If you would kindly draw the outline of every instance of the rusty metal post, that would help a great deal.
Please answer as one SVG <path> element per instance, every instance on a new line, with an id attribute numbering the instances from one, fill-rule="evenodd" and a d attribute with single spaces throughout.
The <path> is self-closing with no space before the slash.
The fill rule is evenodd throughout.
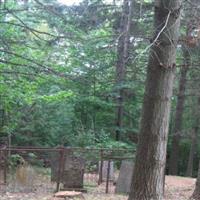
<path id="1" fill-rule="evenodd" d="M 2 164 L 3 166 L 3 154 L 2 156 L 3 153 L 1 149 L 0 152 L 0 181 L 2 181 L 3 176 L 2 178 L 3 174 L 2 173 L 3 169 Z M 3 182 L 0 182 L 0 186 L 2 183 Z"/>
<path id="2" fill-rule="evenodd" d="M 106 185 L 106 195 L 109 191 L 109 187 L 110 173 L 110 160 L 108 160 L 107 172 Z"/>
<path id="3" fill-rule="evenodd" d="M 64 167 L 65 152 L 65 150 L 66 149 L 62 148 L 59 153 L 60 153 L 59 164 L 58 174 L 57 179 L 56 191 L 58 192 L 60 189 L 61 178 L 63 173 Z"/>
<path id="4" fill-rule="evenodd" d="M 7 182 L 7 174 L 8 160 L 8 154 L 7 156 L 8 152 L 6 151 L 4 151 L 4 159 L 3 157 L 4 161 L 3 160 L 4 168 L 4 183 L 6 186 Z"/>
<path id="5" fill-rule="evenodd" d="M 98 185 L 100 185 L 103 181 L 103 151 L 101 148 L 100 153 L 100 163 L 99 176 Z"/>

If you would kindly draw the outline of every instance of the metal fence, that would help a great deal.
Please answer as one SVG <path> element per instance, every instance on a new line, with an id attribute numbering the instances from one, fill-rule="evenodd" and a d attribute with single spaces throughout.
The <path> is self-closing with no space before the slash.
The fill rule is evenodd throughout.
<path id="1" fill-rule="evenodd" d="M 69 148 L 61 147 L 55 148 L 33 147 L 4 147 L 0 149 L 0 189 L 1 193 L 10 192 L 40 192 L 52 193 L 61 190 L 78 190 L 91 192 L 95 191 L 101 193 L 109 193 L 114 192 L 115 185 L 119 172 L 120 164 L 122 160 L 134 160 L 134 153 L 133 149 L 107 149 L 85 148 Z M 73 174 L 73 169 L 78 169 L 79 171 L 78 175 Z M 66 167 L 72 168 L 72 172 L 67 171 Z M 77 187 L 77 178 L 80 183 Z M 69 161 L 73 156 L 73 162 Z M 70 183 L 72 187 L 68 187 Z M 83 185 L 80 185 L 82 181 Z"/>

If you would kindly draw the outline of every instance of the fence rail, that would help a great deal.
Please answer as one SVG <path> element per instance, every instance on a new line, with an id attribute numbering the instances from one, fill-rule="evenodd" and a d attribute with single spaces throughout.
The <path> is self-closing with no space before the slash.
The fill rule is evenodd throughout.
<path id="1" fill-rule="evenodd" d="M 62 179 L 65 175 L 65 171 L 67 160 L 67 156 L 71 153 L 77 157 L 83 158 L 86 167 L 84 168 L 83 177 L 85 183 L 93 184 L 96 187 L 100 186 L 103 182 L 104 192 L 109 194 L 109 185 L 111 181 L 110 178 L 110 173 L 114 171 L 111 170 L 111 163 L 115 162 L 116 165 L 123 160 L 134 160 L 134 149 L 118 149 L 96 148 L 90 148 L 68 147 L 38 147 L 26 146 L 27 147 L 20 146 L 4 147 L 2 148 L 0 148 L 0 190 L 3 184 L 6 188 L 10 183 L 10 179 L 8 178 L 11 173 L 10 166 L 10 158 L 14 155 L 18 155 L 22 157 L 26 162 L 31 163 L 29 157 L 30 153 L 34 154 L 36 161 L 42 161 L 44 165 L 43 167 L 50 168 L 52 173 L 52 160 L 51 162 L 52 156 L 54 160 L 53 164 L 57 165 L 56 166 L 56 174 L 57 174 L 54 187 L 58 192 L 61 188 L 62 183 L 63 185 Z M 107 162 L 106 171 L 106 176 L 105 173 L 105 169 L 104 162 Z"/>

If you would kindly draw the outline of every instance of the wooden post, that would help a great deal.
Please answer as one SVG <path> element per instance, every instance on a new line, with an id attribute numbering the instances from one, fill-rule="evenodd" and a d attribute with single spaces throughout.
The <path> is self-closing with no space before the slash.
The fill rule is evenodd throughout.
<path id="1" fill-rule="evenodd" d="M 8 150 L 9 148 L 8 153 L 8 157 L 9 159 L 11 155 L 11 151 L 10 148 L 12 144 L 11 137 L 11 133 L 9 133 L 8 136 Z"/>
<path id="2" fill-rule="evenodd" d="M 0 181 L 2 181 L 2 177 L 3 179 L 2 175 L 3 167 L 2 168 L 3 162 L 3 157 L 2 153 L 3 153 L 1 149 L 0 152 Z M 1 185 L 2 183 L 3 182 L 0 182 Z"/>
<path id="3" fill-rule="evenodd" d="M 101 148 L 100 153 L 100 163 L 99 176 L 98 185 L 100 185 L 103 181 L 103 176 L 102 178 L 103 174 L 102 172 L 103 170 L 103 151 Z"/>
<path id="4" fill-rule="evenodd" d="M 7 161 L 8 157 L 8 154 L 7 156 L 8 152 L 6 151 L 4 151 L 4 159 L 3 157 L 4 162 L 3 160 L 4 166 L 4 183 L 6 186 L 7 182 L 7 173 L 8 159 Z"/>
<path id="5" fill-rule="evenodd" d="M 106 186 L 106 195 L 109 191 L 109 186 L 110 172 L 110 160 L 108 160 L 107 173 Z"/>
<path id="6" fill-rule="evenodd" d="M 63 173 L 64 165 L 65 150 L 63 147 L 60 151 L 59 166 L 57 180 L 56 191 L 57 193 L 60 189 L 61 178 Z"/>

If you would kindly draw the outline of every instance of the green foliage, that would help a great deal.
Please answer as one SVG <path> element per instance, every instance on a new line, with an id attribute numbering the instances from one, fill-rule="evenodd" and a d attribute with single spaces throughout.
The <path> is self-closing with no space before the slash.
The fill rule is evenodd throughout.
<path id="1" fill-rule="evenodd" d="M 0 29 L 1 35 L 0 42 L 2 46 L 0 53 L 0 90 L 2 107 L 6 110 L 6 122 L 1 129 L 1 135 L 11 135 L 12 145 L 56 146 L 62 144 L 66 146 L 79 146 L 83 147 L 94 146 L 109 148 L 128 148 L 133 146 L 126 136 L 130 131 L 138 129 L 141 106 L 141 97 L 144 92 L 144 86 L 139 83 L 145 79 L 145 71 L 144 62 L 138 59 L 133 63 L 128 63 L 127 70 L 133 71 L 127 74 L 127 79 L 122 86 L 116 86 L 115 81 L 115 68 L 117 57 L 117 50 L 116 45 L 119 35 L 119 25 L 122 8 L 120 2 L 115 6 L 109 4 L 105 1 L 85 1 L 77 6 L 69 6 L 58 4 L 56 0 L 48 1 L 42 0 L 40 5 L 35 1 L 21 2 L 12 0 L 4 4 L 5 9 L 0 17 Z M 128 94 L 125 101 L 125 109 L 130 115 L 125 115 L 122 142 L 115 142 L 114 137 L 116 129 L 115 125 L 116 93 L 117 87 L 124 87 Z M 146 43 L 142 41 L 134 43 L 130 54 L 139 54 Z M 137 10 L 134 15 L 135 25 L 138 30 L 145 30 L 144 21 L 137 21 L 140 17 Z M 141 73 L 135 73 L 136 65 Z M 132 35 L 136 34 L 137 30 L 133 29 Z M 149 1 L 143 4 L 149 5 Z"/>
<path id="2" fill-rule="evenodd" d="M 119 0 L 113 5 L 105 1 L 85 0 L 78 6 L 68 6 L 60 4 L 55 0 L 40 0 L 41 4 L 34 1 L 20 1 L 10 0 L 1 2 L 0 25 L 0 109 L 5 113 L 2 117 L 2 123 L 0 129 L 0 136 L 11 136 L 12 145 L 55 146 L 60 145 L 71 146 L 109 148 L 137 148 L 128 137 L 133 133 L 138 133 L 144 91 L 144 87 L 148 57 L 148 50 L 144 51 L 149 44 L 149 38 L 152 33 L 153 5 L 153 0 L 134 1 L 133 16 L 131 23 L 131 34 L 129 57 L 126 67 L 126 77 L 122 84 L 116 84 L 117 44 L 122 33 L 119 32 L 122 5 Z M 119 88 L 125 91 L 124 106 L 123 127 L 119 130 L 122 134 L 121 141 L 115 142 L 116 123 L 116 100 Z M 195 123 L 194 110 L 196 111 L 196 97 L 187 97 L 184 115 L 183 129 L 187 131 L 193 128 Z M 185 171 L 191 141 L 187 138 L 181 142 L 181 174 Z M 177 92 L 179 83 L 180 67 L 176 71 L 177 77 L 174 88 L 175 92 L 172 101 L 172 110 L 170 128 L 172 134 L 174 126 L 175 110 L 177 102 Z M 194 68 L 188 75 L 189 82 L 187 93 L 193 92 L 189 88 L 194 88 L 197 82 L 191 80 L 198 80 L 199 74 Z M 190 49 L 192 63 L 199 63 L 198 48 Z M 183 64 L 182 46 L 178 45 L 177 66 Z M 185 36 L 187 28 L 183 21 L 181 29 L 181 35 Z M 15 154 L 10 163 L 14 163 L 19 157 Z M 169 139 L 169 150 L 171 147 L 171 133 Z M 192 105 L 195 109 L 191 110 Z"/>
<path id="3" fill-rule="evenodd" d="M 10 167 L 12 168 L 10 169 L 16 168 L 19 164 L 23 164 L 25 162 L 23 158 L 23 157 L 18 154 L 12 154 L 9 158 L 8 162 Z"/>

